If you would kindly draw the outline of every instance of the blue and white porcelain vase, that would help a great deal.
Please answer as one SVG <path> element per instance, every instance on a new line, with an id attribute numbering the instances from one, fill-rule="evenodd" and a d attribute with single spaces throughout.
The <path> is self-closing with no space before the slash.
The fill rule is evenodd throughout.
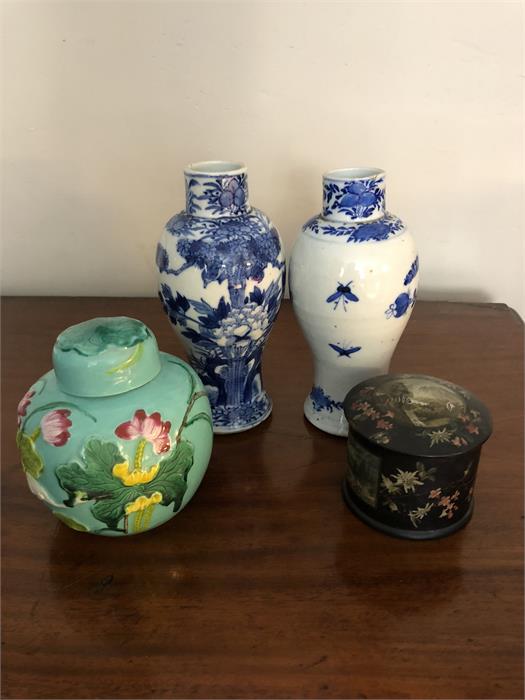
<path id="1" fill-rule="evenodd" d="M 290 265 L 290 287 L 294 310 L 314 355 L 315 373 L 314 384 L 304 404 L 304 415 L 313 425 L 331 434 L 345 436 L 349 429 L 343 410 L 343 398 L 353 386 L 372 376 L 387 373 L 392 355 L 410 316 L 416 298 L 419 264 L 415 243 L 409 231 L 399 218 L 385 211 L 384 171 L 377 169 L 352 169 L 333 170 L 323 176 L 323 207 L 321 215 L 313 217 L 305 224 L 293 250 Z M 382 430 L 378 416 L 377 430 Z"/>
<path id="2" fill-rule="evenodd" d="M 186 195 L 186 209 L 168 221 L 157 248 L 157 262 L 160 278 L 160 298 L 173 327 L 183 341 L 191 363 L 205 385 L 212 407 L 215 433 L 229 433 L 247 430 L 264 421 L 271 414 L 272 402 L 262 385 L 261 360 L 263 349 L 279 309 L 283 292 L 285 265 L 281 241 L 277 231 L 266 215 L 249 205 L 246 167 L 240 163 L 213 161 L 192 164 L 185 169 Z"/>

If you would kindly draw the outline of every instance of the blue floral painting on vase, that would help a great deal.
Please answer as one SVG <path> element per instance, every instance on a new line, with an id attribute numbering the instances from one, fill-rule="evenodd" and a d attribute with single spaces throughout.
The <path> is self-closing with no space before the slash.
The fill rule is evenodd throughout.
<path id="1" fill-rule="evenodd" d="M 251 215 L 228 219 L 191 220 L 184 212 L 168 222 L 167 231 L 177 238 L 176 250 L 183 264 L 172 265 L 167 251 L 160 243 L 157 250 L 157 264 L 160 272 L 175 277 L 192 268 L 199 270 L 204 290 L 212 283 L 226 283 L 228 293 L 222 295 L 215 306 L 202 298 L 189 298 L 177 292 L 166 281 L 160 284 L 160 297 L 171 322 L 189 342 L 190 361 L 205 384 L 210 399 L 215 426 L 238 426 L 256 422 L 270 411 L 271 402 L 262 388 L 261 373 L 261 357 L 263 348 L 279 309 L 284 285 L 284 262 L 277 232 L 260 212 L 252 211 Z M 279 273 L 267 275 L 270 269 Z"/>
<path id="2" fill-rule="evenodd" d="M 318 412 L 327 411 L 331 413 L 335 410 L 343 410 L 343 402 L 336 401 L 327 394 L 321 386 L 314 386 L 310 393 L 310 398 L 312 402 L 314 410 Z"/>
<path id="3" fill-rule="evenodd" d="M 360 223 L 326 222 L 322 220 L 317 216 L 312 217 L 303 227 L 303 232 L 311 232 L 317 235 L 322 235 L 339 238 L 346 237 L 346 243 L 361 243 L 373 241 L 377 242 L 389 239 L 404 230 L 404 224 L 398 217 L 387 214 L 379 221 L 366 222 Z"/>
<path id="4" fill-rule="evenodd" d="M 372 177 L 364 179 L 349 181 L 326 181 L 323 190 L 323 216 L 329 216 L 339 213 L 353 219 L 366 219 L 384 210 L 384 178 Z"/>

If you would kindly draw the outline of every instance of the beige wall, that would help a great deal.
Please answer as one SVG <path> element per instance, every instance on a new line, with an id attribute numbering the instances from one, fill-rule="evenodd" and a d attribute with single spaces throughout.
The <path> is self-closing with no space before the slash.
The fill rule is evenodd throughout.
<path id="1" fill-rule="evenodd" d="M 524 311 L 522 294 L 521 143 L 521 7 L 519 2 L 91 2 L 8 2 L 3 4 L 3 291 L 8 294 L 151 295 L 157 292 L 153 253 L 161 226 L 183 203 L 182 166 L 191 160 L 242 159 L 249 167 L 252 202 L 267 212 L 281 231 L 289 254 L 300 224 L 320 208 L 320 175 L 324 169 L 356 165 L 380 166 L 387 170 L 388 207 L 408 221 L 417 237 L 422 260 L 422 297 L 505 302 Z"/>

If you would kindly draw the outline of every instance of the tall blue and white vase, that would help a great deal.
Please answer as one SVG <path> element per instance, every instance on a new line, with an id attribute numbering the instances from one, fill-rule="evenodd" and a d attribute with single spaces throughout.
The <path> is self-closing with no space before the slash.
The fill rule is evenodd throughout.
<path id="1" fill-rule="evenodd" d="M 414 239 L 402 221 L 385 210 L 385 176 L 382 170 L 353 168 L 331 171 L 323 176 L 323 208 L 321 214 L 312 218 L 305 224 L 293 250 L 290 265 L 290 287 L 294 310 L 314 356 L 315 375 L 313 387 L 304 404 L 305 417 L 314 425 L 325 432 L 342 436 L 347 434 L 348 426 L 343 410 L 343 401 L 349 389 L 367 378 L 388 372 L 391 357 L 407 323 L 415 301 L 418 282 L 419 262 Z M 384 428 L 378 415 L 378 432 Z"/>
<path id="2" fill-rule="evenodd" d="M 261 362 L 263 349 L 279 309 L 283 292 L 285 265 L 281 241 L 277 230 L 264 214 L 249 205 L 246 167 L 240 163 L 213 161 L 192 164 L 185 169 L 186 209 L 169 220 L 158 244 L 156 259 L 160 278 L 160 298 L 173 327 L 183 341 L 191 363 L 205 385 L 211 404 L 215 433 L 230 433 L 248 430 L 265 420 L 271 412 L 272 402 L 262 385 Z"/>

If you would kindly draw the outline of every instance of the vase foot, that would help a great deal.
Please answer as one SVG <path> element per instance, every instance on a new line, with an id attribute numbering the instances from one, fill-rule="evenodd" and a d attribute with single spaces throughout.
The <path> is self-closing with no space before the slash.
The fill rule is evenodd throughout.
<path id="1" fill-rule="evenodd" d="M 249 403 L 233 406 L 212 406 L 213 430 L 215 434 L 225 434 L 236 433 L 246 431 L 258 425 L 268 418 L 272 410 L 272 402 L 269 396 L 264 391 L 257 399 Z"/>
<path id="2" fill-rule="evenodd" d="M 348 423 L 341 408 L 333 407 L 327 410 L 315 408 L 310 395 L 304 401 L 304 414 L 307 420 L 316 428 L 332 435 L 340 437 L 347 437 L 348 433 Z"/>

